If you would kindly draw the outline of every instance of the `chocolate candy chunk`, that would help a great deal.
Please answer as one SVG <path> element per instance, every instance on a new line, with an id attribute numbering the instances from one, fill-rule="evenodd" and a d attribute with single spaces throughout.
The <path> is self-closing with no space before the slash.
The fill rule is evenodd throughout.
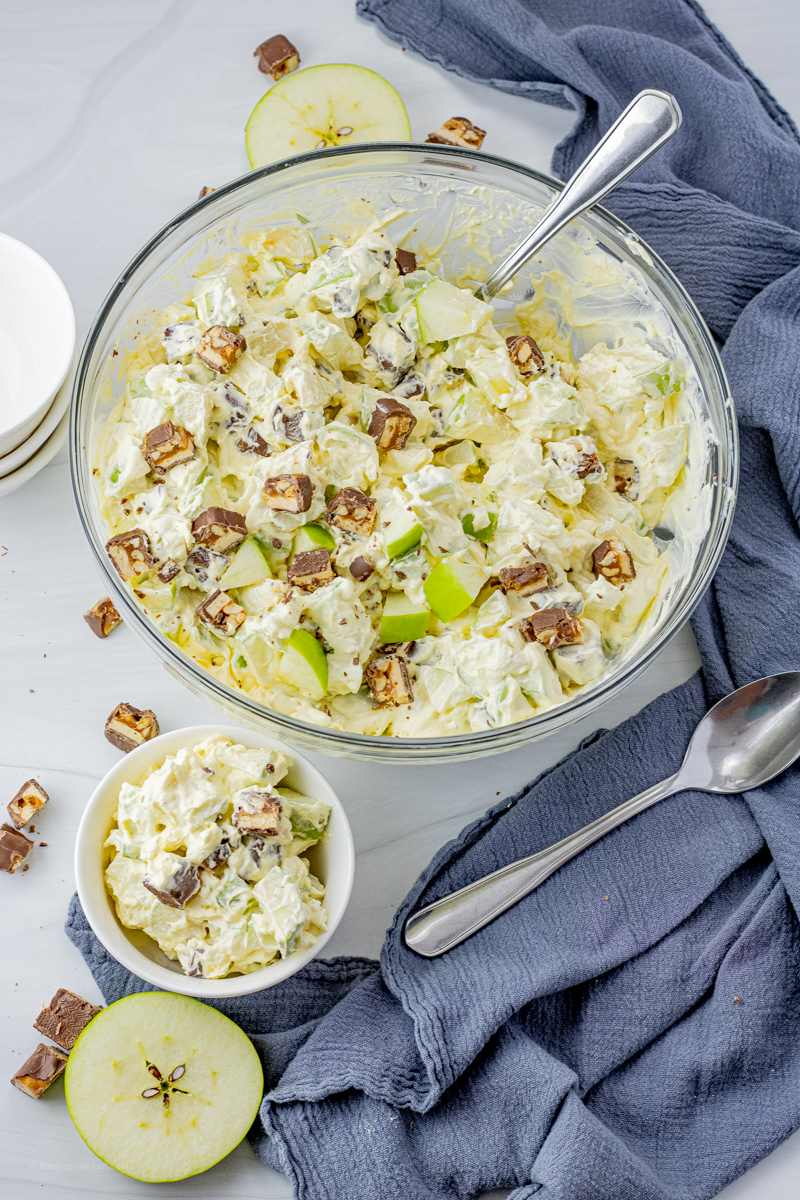
<path id="1" fill-rule="evenodd" d="M 274 510 L 295 513 L 307 512 L 310 507 L 313 494 L 313 486 L 308 476 L 301 474 L 283 474 L 266 480 L 263 486 L 263 492 L 268 507 Z"/>
<path id="2" fill-rule="evenodd" d="M 36 1019 L 33 1026 L 38 1031 L 49 1037 L 65 1050 L 71 1050 L 81 1032 L 98 1013 L 102 1011 L 102 1007 L 95 1006 L 67 989 L 59 988 L 49 1005 L 44 1008 Z"/>
<path id="3" fill-rule="evenodd" d="M 206 185 L 201 188 L 197 199 L 202 199 L 206 196 L 213 193 L 216 189 L 207 185 Z"/>
<path id="4" fill-rule="evenodd" d="M 282 422 L 285 436 L 290 441 L 296 443 L 306 441 L 302 427 L 303 415 L 302 410 L 294 413 L 284 413 Z"/>
<path id="5" fill-rule="evenodd" d="M 246 430 L 243 436 L 237 443 L 238 449 L 244 453 L 253 453 L 263 457 L 269 457 L 271 453 L 270 447 L 263 437 L 252 427 Z"/>
<path id="6" fill-rule="evenodd" d="M 30 852 L 34 845 L 33 841 L 29 839 L 8 824 L 1 824 L 0 829 L 0 870 L 10 873 L 14 873 Z"/>
<path id="7" fill-rule="evenodd" d="M 184 568 L 189 575 L 193 576 L 201 587 L 213 586 L 221 577 L 229 565 L 229 561 L 226 555 L 218 553 L 208 547 L 198 546 L 188 555 Z"/>
<path id="8" fill-rule="evenodd" d="M 222 554 L 240 544 L 247 535 L 247 526 L 244 516 L 235 510 L 227 510 L 220 507 L 210 507 L 199 515 L 192 523 L 192 535 L 196 543 Z"/>
<path id="9" fill-rule="evenodd" d="M 551 651 L 562 646 L 577 644 L 584 641 L 581 621 L 570 615 L 562 608 L 551 608 L 538 611 L 520 623 L 519 628 L 525 640 L 530 642 L 537 641 Z"/>
<path id="10" fill-rule="evenodd" d="M 225 412 L 229 410 L 229 414 L 223 423 L 227 430 L 244 430 L 250 423 L 252 419 L 252 412 L 243 393 L 228 380 L 217 387 L 216 392 L 219 407 Z"/>
<path id="11" fill-rule="evenodd" d="M 600 543 L 592 552 L 592 560 L 593 570 L 596 577 L 603 577 L 613 584 L 618 585 L 632 581 L 635 577 L 636 573 L 631 553 L 623 543 L 615 539 L 608 539 Z"/>
<path id="12" fill-rule="evenodd" d="M 374 438 L 379 449 L 390 450 L 404 448 L 416 424 L 416 418 L 408 408 L 391 397 L 387 396 L 379 399 L 372 413 L 367 432 Z"/>
<path id="13" fill-rule="evenodd" d="M 425 393 L 426 387 L 425 381 L 422 375 L 413 371 L 409 371 L 394 389 L 395 395 L 402 399 L 406 399 L 421 396 Z"/>
<path id="14" fill-rule="evenodd" d="M 294 555 L 288 567 L 287 574 L 289 583 L 309 591 L 313 591 L 335 579 L 335 573 L 332 567 L 328 550 L 320 548 L 301 552 Z"/>
<path id="15" fill-rule="evenodd" d="M 222 635 L 229 636 L 233 635 L 246 619 L 245 609 L 235 603 L 229 595 L 217 588 L 195 610 L 198 618 Z"/>
<path id="16" fill-rule="evenodd" d="M 207 366 L 221 374 L 226 374 L 232 367 L 247 347 L 246 338 L 222 325 L 216 325 L 207 329 L 201 338 L 195 353 L 196 357 Z"/>
<path id="17" fill-rule="evenodd" d="M 270 75 L 276 81 L 297 68 L 300 63 L 299 53 L 292 43 L 283 35 L 275 35 L 258 46 L 253 55 L 259 58 L 258 67 L 261 72 Z"/>
<path id="18" fill-rule="evenodd" d="M 105 738 L 119 749 L 127 753 L 159 734 L 159 723 L 153 710 L 140 710 L 127 703 L 119 703 L 108 717 L 105 726 Z"/>
<path id="19" fill-rule="evenodd" d="M 191 434 L 183 427 L 174 425 L 171 421 L 167 421 L 148 432 L 143 440 L 142 447 L 142 455 L 155 473 L 162 476 L 171 468 L 192 460 L 195 456 L 194 443 Z"/>
<path id="20" fill-rule="evenodd" d="M 590 438 L 584 438 L 579 440 L 589 444 L 584 447 L 577 464 L 577 475 L 579 479 L 587 479 L 591 482 L 593 476 L 601 476 L 604 469 L 600 461 L 593 443 Z"/>
<path id="21" fill-rule="evenodd" d="M 328 504 L 325 516 L 327 523 L 348 532 L 367 538 L 374 528 L 377 512 L 375 502 L 358 488 L 346 487 L 338 491 Z"/>
<path id="22" fill-rule="evenodd" d="M 196 867 L 187 859 L 181 859 L 175 873 L 169 881 L 164 889 L 157 888 L 146 878 L 142 880 L 143 886 L 154 895 L 162 903 L 172 908 L 183 909 L 188 900 L 200 889 L 201 883 L 199 873 Z"/>
<path id="23" fill-rule="evenodd" d="M 616 492 L 624 496 L 629 500 L 633 502 L 638 499 L 640 482 L 639 471 L 632 460 L 622 459 L 615 459 L 612 466 L 615 488 Z"/>
<path id="24" fill-rule="evenodd" d="M 539 347 L 533 338 L 528 335 L 517 335 L 506 338 L 506 343 L 510 359 L 518 368 L 521 374 L 530 375 L 536 372 L 540 372 L 544 369 L 545 363 L 544 357 Z"/>
<path id="25" fill-rule="evenodd" d="M 365 676 L 373 701 L 382 706 L 396 706 L 410 704 L 413 699 L 413 693 L 405 662 L 400 656 L 391 655 L 375 659 L 365 667 Z"/>
<path id="26" fill-rule="evenodd" d="M 219 845 L 215 847 L 201 865 L 204 869 L 214 872 L 218 871 L 228 860 L 232 852 L 232 847 L 230 843 L 227 839 L 223 838 Z"/>
<path id="27" fill-rule="evenodd" d="M 270 790 L 264 789 L 252 788 L 239 794 L 232 823 L 243 832 L 257 834 L 263 837 L 275 837 L 279 833 L 282 808 L 279 796 Z"/>
<path id="28" fill-rule="evenodd" d="M 426 143 L 432 143 L 456 146 L 469 149 L 479 149 L 486 135 L 486 131 L 482 130 L 463 117 L 455 117 L 446 121 L 435 131 L 426 138 Z"/>
<path id="29" fill-rule="evenodd" d="M 352 561 L 349 568 L 351 574 L 356 581 L 362 582 L 369 578 L 374 572 L 375 567 L 366 557 L 360 556 Z"/>
<path id="30" fill-rule="evenodd" d="M 99 601 L 82 616 L 97 637 L 105 638 L 122 620 L 109 596 Z"/>
<path id="31" fill-rule="evenodd" d="M 547 588 L 549 584 L 549 573 L 545 564 L 535 561 L 518 567 L 502 568 L 500 572 L 500 585 L 503 592 L 512 592 L 521 597 L 526 597 Z"/>
<path id="32" fill-rule="evenodd" d="M 140 528 L 136 528 L 114 536 L 106 544 L 106 550 L 117 572 L 124 581 L 130 581 L 156 565 L 156 559 L 151 555 L 148 535 Z"/>
<path id="33" fill-rule="evenodd" d="M 283 853 L 282 848 L 273 842 L 265 842 L 262 837 L 246 835 L 243 838 L 243 843 L 256 867 L 265 873 L 270 870 L 272 866 L 282 863 Z"/>
<path id="34" fill-rule="evenodd" d="M 395 262 L 400 276 L 404 276 L 414 272 L 417 268 L 417 263 L 416 256 L 413 252 L 398 248 L 395 253 Z"/>
<path id="35" fill-rule="evenodd" d="M 33 1098 L 39 1098 L 47 1089 L 64 1071 L 67 1063 L 67 1055 L 56 1047 L 40 1043 L 34 1052 L 11 1079 L 13 1085 Z"/>
<path id="36" fill-rule="evenodd" d="M 170 583 L 180 574 L 181 568 L 173 559 L 167 559 L 158 567 L 157 576 L 160 581 L 164 583 Z"/>
<path id="37" fill-rule="evenodd" d="M 25 782 L 7 806 L 9 817 L 17 831 L 30 822 L 34 815 L 42 809 L 49 799 L 48 793 L 34 778 Z"/>

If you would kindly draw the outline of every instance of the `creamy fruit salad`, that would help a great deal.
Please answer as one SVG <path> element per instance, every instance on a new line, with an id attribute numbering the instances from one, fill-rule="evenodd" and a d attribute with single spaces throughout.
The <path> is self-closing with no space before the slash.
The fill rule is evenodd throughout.
<path id="1" fill-rule="evenodd" d="M 680 370 L 646 329 L 598 344 L 574 360 L 568 331 L 548 329 L 531 305 L 520 305 L 512 328 L 468 289 L 447 282 L 379 231 L 322 249 L 306 229 L 284 227 L 254 234 L 246 248 L 208 266 L 185 303 L 170 305 L 139 338 L 127 364 L 125 392 L 102 434 L 94 472 L 102 511 L 113 533 L 106 548 L 114 567 L 164 636 L 219 680 L 281 713 L 321 726 L 373 735 L 446 736 L 508 725 L 560 704 L 607 672 L 648 616 L 668 573 L 650 532 L 663 518 L 685 470 L 688 430 Z"/>
<path id="2" fill-rule="evenodd" d="M 188 975 L 215 978 L 258 970 L 277 958 L 311 947 L 327 926 L 323 884 L 311 874 L 304 853 L 324 836 L 331 807 L 280 785 L 292 762 L 279 752 L 246 748 L 218 735 L 171 755 L 138 786 L 122 784 L 114 826 L 105 844 L 113 853 L 104 875 L 122 925 L 146 932 L 169 958 L 177 960 Z"/>

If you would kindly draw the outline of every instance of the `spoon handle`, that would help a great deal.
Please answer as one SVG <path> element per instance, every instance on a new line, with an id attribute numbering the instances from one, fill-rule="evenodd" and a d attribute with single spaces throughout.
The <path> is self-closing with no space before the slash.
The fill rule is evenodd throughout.
<path id="1" fill-rule="evenodd" d="M 467 939 L 536 888 L 560 867 L 610 831 L 658 801 L 683 789 L 677 774 L 653 786 L 544 850 L 516 861 L 413 913 L 406 921 L 404 935 L 406 945 L 421 956 L 430 958 L 439 956 Z"/>
<path id="2" fill-rule="evenodd" d="M 494 296 L 547 241 L 572 219 L 599 201 L 670 139 L 680 126 L 682 117 L 680 108 L 675 98 L 667 92 L 646 89 L 636 96 L 572 177 L 529 235 L 493 272 L 476 293 L 485 300 Z"/>

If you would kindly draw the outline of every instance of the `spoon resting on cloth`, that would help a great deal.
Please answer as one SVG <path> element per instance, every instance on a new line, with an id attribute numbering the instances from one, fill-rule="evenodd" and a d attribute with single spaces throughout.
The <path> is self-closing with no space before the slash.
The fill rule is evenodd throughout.
<path id="1" fill-rule="evenodd" d="M 677 100 L 669 93 L 647 88 L 638 93 L 571 178 L 528 236 L 492 273 L 476 291 L 477 296 L 486 301 L 495 295 L 563 226 L 597 202 L 640 166 L 675 134 L 681 125 L 682 115 Z"/>
<path id="2" fill-rule="evenodd" d="M 434 958 L 457 946 L 539 886 L 560 867 L 610 831 L 662 799 L 688 789 L 733 795 L 761 786 L 788 768 L 800 755 L 800 670 L 769 676 L 738 689 L 712 707 L 697 726 L 679 771 L 546 849 L 505 866 L 412 914 L 405 923 L 404 938 L 407 947 L 424 957 Z"/>

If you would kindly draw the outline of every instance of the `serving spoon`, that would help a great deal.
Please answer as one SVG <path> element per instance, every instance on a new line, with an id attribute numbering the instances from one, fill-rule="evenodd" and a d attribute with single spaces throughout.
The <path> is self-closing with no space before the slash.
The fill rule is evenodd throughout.
<path id="1" fill-rule="evenodd" d="M 682 116 L 677 100 L 669 93 L 653 89 L 647 89 L 638 93 L 571 178 L 528 236 L 492 273 L 475 292 L 482 300 L 489 300 L 568 222 L 596 203 L 641 165 L 676 133 L 681 124 Z"/>
<path id="2" fill-rule="evenodd" d="M 457 946 L 535 889 L 565 863 L 613 829 L 664 798 L 689 789 L 733 795 L 761 786 L 785 770 L 800 756 L 800 670 L 766 677 L 739 688 L 713 706 L 698 724 L 678 772 L 627 801 L 548 848 L 510 864 L 413 913 L 406 921 L 404 932 L 405 945 L 423 957 L 434 958 Z"/>

